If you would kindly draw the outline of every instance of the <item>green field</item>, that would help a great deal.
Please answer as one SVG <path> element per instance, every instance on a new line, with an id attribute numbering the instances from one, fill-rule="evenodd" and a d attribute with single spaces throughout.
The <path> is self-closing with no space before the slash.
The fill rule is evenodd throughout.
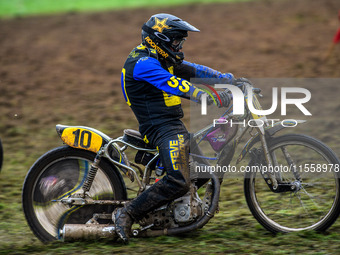
<path id="1" fill-rule="evenodd" d="M 156 7 L 163 6 L 180 5 L 194 3 L 205 3 L 228 2 L 235 2 L 248 1 L 246 0 L 170 0 L 111 0 L 43 0 L 0 0 L 0 17 L 9 17 L 22 16 L 46 14 L 85 11 L 100 11 L 125 8 L 148 7 Z"/>

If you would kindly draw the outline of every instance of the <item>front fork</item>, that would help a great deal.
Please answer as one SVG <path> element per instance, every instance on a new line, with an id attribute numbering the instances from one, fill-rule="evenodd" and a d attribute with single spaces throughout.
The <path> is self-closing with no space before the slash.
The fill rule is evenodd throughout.
<path id="1" fill-rule="evenodd" d="M 269 151 L 265 134 L 265 131 L 263 127 L 259 127 L 257 128 L 260 135 L 260 139 L 262 146 L 262 148 L 268 168 L 268 174 L 269 178 L 267 179 L 266 180 L 267 184 L 272 186 L 272 189 L 275 190 L 278 188 L 278 182 L 274 172 L 272 171 L 270 171 L 270 169 L 274 169 L 273 166 L 272 159 Z M 271 183 L 268 183 L 269 182 Z"/>
<path id="2" fill-rule="evenodd" d="M 264 176 L 265 181 L 271 189 L 275 192 L 298 191 L 301 187 L 301 177 L 292 158 L 286 148 L 284 147 L 281 148 L 283 154 L 286 160 L 293 172 L 293 174 L 296 180 L 294 183 L 283 183 L 280 172 L 276 173 L 274 170 L 278 163 L 274 152 L 270 153 L 269 151 L 264 129 L 258 128 L 259 133 L 260 135 L 260 139 L 262 146 L 263 153 L 268 167 L 268 171 Z M 281 182 L 280 187 L 278 186 Z"/>

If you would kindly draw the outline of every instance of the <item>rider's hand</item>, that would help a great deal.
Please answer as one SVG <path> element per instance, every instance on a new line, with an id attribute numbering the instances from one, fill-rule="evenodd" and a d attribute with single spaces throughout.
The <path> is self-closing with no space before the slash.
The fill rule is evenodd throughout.
<path id="1" fill-rule="evenodd" d="M 219 91 L 217 92 L 221 100 L 221 103 L 220 101 L 214 93 L 213 98 L 214 96 L 214 99 L 212 98 L 209 94 L 207 97 L 207 104 L 209 105 L 213 104 L 215 99 L 215 103 L 216 101 L 218 107 L 221 108 L 221 107 L 225 107 L 229 106 L 230 102 L 231 101 L 230 96 L 227 91 Z"/>

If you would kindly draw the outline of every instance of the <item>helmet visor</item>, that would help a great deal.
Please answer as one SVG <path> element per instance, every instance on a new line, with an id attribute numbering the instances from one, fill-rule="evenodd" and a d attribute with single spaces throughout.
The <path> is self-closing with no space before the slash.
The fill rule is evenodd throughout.
<path id="1" fill-rule="evenodd" d="M 180 51 L 178 50 L 182 49 L 182 47 L 183 43 L 187 40 L 186 39 L 182 37 L 183 38 L 178 38 L 174 39 L 171 46 L 174 50 L 175 51 Z"/>

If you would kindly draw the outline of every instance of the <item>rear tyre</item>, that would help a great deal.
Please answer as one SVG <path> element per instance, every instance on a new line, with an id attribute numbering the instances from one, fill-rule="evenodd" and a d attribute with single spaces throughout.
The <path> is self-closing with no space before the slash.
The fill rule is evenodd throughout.
<path id="1" fill-rule="evenodd" d="M 114 210 L 113 206 L 104 205 L 72 206 L 53 201 L 66 197 L 81 189 L 91 164 L 96 154 L 88 151 L 76 149 L 66 146 L 56 148 L 46 153 L 36 161 L 27 174 L 23 187 L 22 196 L 23 209 L 28 224 L 35 235 L 43 242 L 50 242 L 58 239 L 60 230 L 64 224 L 83 224 L 93 217 L 93 213 L 110 213 Z M 126 189 L 121 176 L 117 168 L 103 159 L 100 163 L 97 173 L 90 190 L 89 195 L 94 199 L 103 199 L 126 200 Z M 99 223 L 111 223 L 111 219 Z"/>

